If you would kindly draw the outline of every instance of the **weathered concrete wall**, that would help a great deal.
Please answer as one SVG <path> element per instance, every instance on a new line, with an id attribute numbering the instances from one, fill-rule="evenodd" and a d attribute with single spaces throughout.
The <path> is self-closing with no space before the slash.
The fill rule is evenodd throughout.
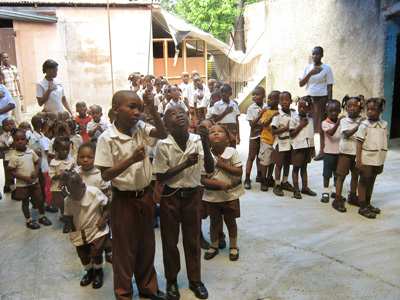
<path id="1" fill-rule="evenodd" d="M 75 109 L 75 103 L 80 100 L 86 101 L 88 105 L 92 104 L 109 105 L 112 97 L 111 66 L 111 57 L 109 43 L 108 16 L 106 8 L 57 8 L 58 23 L 54 24 L 18 21 L 14 21 L 14 28 L 17 33 L 16 43 L 18 66 L 22 75 L 22 81 L 25 98 L 25 105 L 29 111 L 38 109 L 35 83 L 43 78 L 41 67 L 44 61 L 49 58 L 56 60 L 59 64 L 58 78 L 63 82 L 70 105 Z M 122 9 L 110 9 L 113 74 L 115 91 L 128 88 L 127 77 L 131 72 L 136 71 L 147 73 L 150 29 L 150 10 L 137 8 L 133 9 L 126 8 Z M 149 70 L 153 69 L 151 58 Z"/>
<path id="2" fill-rule="evenodd" d="M 268 3 L 267 8 L 265 37 L 267 42 L 266 53 L 268 60 L 267 83 L 267 90 L 277 89 L 290 91 L 293 96 L 302 96 L 305 92 L 304 88 L 299 88 L 298 81 L 307 63 L 312 63 L 311 54 L 312 47 L 319 45 L 324 48 L 323 62 L 331 66 L 336 83 L 333 87 L 333 98 L 341 99 L 345 94 L 356 95 L 362 94 L 367 97 L 383 95 L 383 71 L 385 22 L 381 14 L 380 1 L 364 0 L 283 0 Z"/>

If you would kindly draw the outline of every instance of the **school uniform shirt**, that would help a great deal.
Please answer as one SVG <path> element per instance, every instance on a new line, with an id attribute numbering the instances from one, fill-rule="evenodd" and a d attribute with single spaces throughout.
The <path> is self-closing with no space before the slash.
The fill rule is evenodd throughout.
<path id="1" fill-rule="evenodd" d="M 189 86 L 189 84 L 190 83 L 186 84 L 182 82 L 178 87 L 181 89 L 182 93 L 182 95 L 184 94 Z"/>
<path id="2" fill-rule="evenodd" d="M 48 109 L 53 112 L 56 113 L 64 111 L 64 108 L 62 102 L 62 98 L 65 97 L 65 91 L 61 82 L 57 78 L 53 78 L 53 83 L 56 87 L 56 89 L 52 91 L 51 92 L 48 99 L 44 104 L 43 109 Z M 42 80 L 37 83 L 36 84 L 36 97 L 42 98 L 45 93 L 48 89 L 49 85 L 49 81 L 45 78 L 42 79 Z"/>
<path id="3" fill-rule="evenodd" d="M 194 93 L 193 98 L 193 104 L 196 103 L 196 107 L 199 108 L 200 108 L 207 107 L 203 105 L 203 101 L 205 97 L 206 93 L 204 90 L 197 89 Z M 200 96 L 203 95 L 203 98 L 201 99 L 199 99 L 199 95 Z"/>
<path id="4" fill-rule="evenodd" d="M 344 132 L 350 130 L 359 125 L 361 118 L 362 117 L 358 117 L 354 119 L 347 116 L 346 118 L 341 119 L 340 123 L 340 127 L 341 139 L 339 145 L 339 153 L 350 155 L 356 155 L 357 137 L 357 132 L 347 138 L 344 134 Z"/>
<path id="5" fill-rule="evenodd" d="M 271 124 L 267 127 L 265 127 L 263 126 L 261 134 L 261 142 L 267 143 L 268 144 L 273 145 L 275 140 L 275 136 L 271 133 Z M 268 109 L 263 113 L 261 123 L 263 123 L 267 121 L 272 118 L 273 118 L 273 114 L 279 110 L 274 110 Z"/>
<path id="6" fill-rule="evenodd" d="M 235 123 L 237 122 L 237 118 L 240 114 L 240 112 L 238 106 L 236 102 L 232 100 L 229 100 L 229 104 L 228 104 L 222 100 L 218 100 L 214 105 L 212 109 L 212 113 L 210 114 L 218 116 L 222 114 L 228 106 L 229 106 L 233 107 L 233 111 L 225 116 L 218 122 L 222 124 Z"/>
<path id="7" fill-rule="evenodd" d="M 82 119 L 79 115 L 74 117 L 77 123 L 80 127 L 81 131 L 80 132 L 81 137 L 82 135 L 83 142 L 88 142 L 90 139 L 87 128 L 87 124 L 92 120 L 92 117 L 89 115 L 87 115 L 83 118 Z"/>
<path id="8" fill-rule="evenodd" d="M 186 113 L 188 110 L 188 109 L 184 102 L 180 100 L 177 101 L 179 102 L 176 102 L 171 99 L 166 105 L 164 111 L 165 114 L 165 111 L 169 108 L 173 106 L 179 106 L 183 108 Z"/>
<path id="9" fill-rule="evenodd" d="M 90 186 L 86 186 L 86 192 L 82 198 L 78 200 L 72 199 L 70 197 L 66 197 L 64 201 L 64 216 L 73 216 L 73 221 L 76 231 L 70 233 L 71 242 L 76 246 L 79 246 L 73 242 L 73 240 L 79 238 L 82 230 L 86 231 L 92 229 L 92 231 L 88 231 L 89 234 L 86 234 L 86 242 L 90 243 L 99 238 L 109 233 L 109 229 L 108 225 L 102 230 L 97 228 L 96 224 L 102 215 L 103 211 L 102 207 L 106 206 L 108 202 L 108 199 L 98 188 Z"/>
<path id="10" fill-rule="evenodd" d="M 108 129 L 108 123 L 104 121 L 101 118 L 100 121 L 98 123 L 96 122 L 92 119 L 87 125 L 87 132 L 89 132 L 93 130 L 97 125 L 101 125 L 102 132 L 98 130 L 95 132 L 94 137 L 98 138 L 102 133 L 103 132 Z"/>
<path id="11" fill-rule="evenodd" d="M 82 180 L 86 185 L 95 187 L 101 190 L 104 190 L 109 188 L 110 184 L 109 182 L 106 182 L 102 179 L 100 170 L 94 167 L 90 170 L 88 171 L 84 171 L 81 166 L 76 166 L 75 171 L 81 176 Z"/>
<path id="12" fill-rule="evenodd" d="M 49 176 L 52 180 L 51 181 L 51 186 L 50 191 L 61 191 L 61 188 L 59 187 L 60 183 L 60 180 L 53 180 L 54 175 L 60 175 L 62 171 L 67 170 L 71 170 L 72 167 L 76 164 L 75 160 L 71 158 L 68 158 L 63 160 L 52 159 L 49 165 Z"/>
<path id="13" fill-rule="evenodd" d="M 379 166 L 383 165 L 386 159 L 388 148 L 387 142 L 388 138 L 387 122 L 382 120 L 375 121 L 371 121 L 367 119 L 361 123 L 359 128 L 357 132 L 357 140 L 363 142 L 361 156 L 361 160 L 364 165 L 375 166 Z"/>
<path id="14" fill-rule="evenodd" d="M 267 103 L 263 102 L 262 107 L 261 109 L 256 103 L 254 103 L 249 106 L 247 111 L 246 118 L 247 121 L 252 121 L 257 118 L 259 114 L 262 110 L 263 109 L 267 107 Z M 260 137 L 263 129 L 262 125 L 261 117 L 259 121 L 257 124 L 254 128 L 251 128 L 250 137 L 250 139 L 256 139 Z"/>
<path id="15" fill-rule="evenodd" d="M 70 136 L 71 145 L 70 143 L 70 155 L 76 162 L 77 160 L 77 156 L 79 147 L 83 144 L 83 139 L 81 135 L 77 134 Z"/>
<path id="16" fill-rule="evenodd" d="M 327 89 L 327 85 L 334 84 L 334 80 L 332 71 L 331 67 L 323 63 L 319 66 L 323 69 L 321 72 L 310 77 L 306 85 L 306 95 L 317 96 L 327 96 L 328 94 Z M 314 68 L 314 64 L 310 64 L 305 67 L 301 78 L 303 78 Z"/>
<path id="17" fill-rule="evenodd" d="M 4 93 L 4 95 L 1 99 L 0 97 L 0 109 L 6 108 L 5 107 L 9 104 L 14 104 L 15 106 L 15 103 L 5 85 L 0 84 L 0 91 Z M 0 126 L 2 126 L 2 121 L 6 118 L 10 116 L 10 111 L 0 115 Z"/>
<path id="18" fill-rule="evenodd" d="M 313 119 L 308 115 L 304 118 L 308 120 L 308 123 L 307 125 L 301 129 L 297 136 L 293 138 L 291 138 L 291 144 L 294 150 L 295 149 L 300 149 L 314 147 L 314 134 Z M 289 126 L 289 130 L 291 130 L 297 128 L 300 124 L 301 117 L 296 113 L 292 112 Z"/>
<path id="19" fill-rule="evenodd" d="M 207 93 L 206 93 L 203 98 L 201 104 L 201 106 L 199 107 L 208 108 L 209 106 L 209 105 L 211 98 L 211 92 Z"/>
<path id="20" fill-rule="evenodd" d="M 322 125 L 322 130 L 325 132 L 324 137 L 325 142 L 324 153 L 331 154 L 339 154 L 339 144 L 341 139 L 340 126 L 337 129 L 334 135 L 332 136 L 326 133 L 329 130 L 333 128 L 333 127 L 337 124 L 333 122 L 328 118 L 322 122 L 321 127 Z"/>
<path id="21" fill-rule="evenodd" d="M 28 148 L 24 151 L 13 150 L 9 162 L 9 167 L 15 170 L 16 173 L 25 176 L 30 177 L 31 173 L 35 171 L 35 163 L 39 163 L 39 158 L 35 152 L 31 149 Z M 38 182 L 38 178 L 35 178 L 34 182 L 30 184 L 20 179 L 16 178 L 16 187 L 23 187 L 33 185 Z"/>
<path id="22" fill-rule="evenodd" d="M 172 188 L 193 188 L 200 185 L 201 173 L 202 166 L 204 165 L 204 153 L 200 135 L 189 133 L 189 137 L 186 143 L 186 150 L 183 152 L 171 134 L 166 139 L 158 141 L 155 152 L 154 160 L 153 162 L 155 174 L 160 173 L 164 173 L 170 169 L 186 161 L 188 157 L 191 153 L 198 153 L 199 155 L 197 164 L 187 168 L 175 176 L 165 181 L 165 184 Z M 214 165 L 217 163 L 214 157 Z"/>
<path id="23" fill-rule="evenodd" d="M 286 151 L 290 151 L 291 149 L 290 134 L 289 130 L 286 131 L 282 133 L 278 134 L 277 134 L 273 145 L 275 149 L 278 144 L 279 146 L 279 152 Z M 271 123 L 271 127 L 273 126 L 278 129 L 280 129 L 286 127 L 291 118 L 291 114 L 286 113 L 281 109 L 279 109 L 279 115 L 274 117 Z"/>
<path id="24" fill-rule="evenodd" d="M 194 87 L 193 83 L 189 83 L 187 88 L 185 92 L 182 94 L 184 98 L 187 98 L 188 100 L 189 105 L 192 109 L 194 106 L 194 94 L 197 89 Z M 208 87 L 203 84 L 203 90 L 205 94 L 206 94 L 210 92 Z"/>
<path id="25" fill-rule="evenodd" d="M 48 173 L 49 171 L 49 166 L 47 157 L 48 157 L 47 153 L 49 152 L 50 146 L 50 139 L 43 135 L 42 136 L 41 140 L 40 138 L 40 142 L 43 148 L 41 166 L 43 174 L 44 173 Z"/>
<path id="26" fill-rule="evenodd" d="M 2 132 L 4 133 L 0 135 L 0 148 L 9 147 L 12 145 L 13 141 L 13 140 L 12 136 L 10 132 Z M 5 156 L 4 160 L 7 161 L 10 159 L 13 149 L 9 149 L 7 150 L 3 150 Z"/>
<path id="27" fill-rule="evenodd" d="M 154 127 L 140 120 L 131 128 L 132 136 L 129 136 L 119 132 L 113 123 L 99 138 L 97 144 L 94 165 L 99 168 L 104 167 L 110 168 L 115 166 L 132 156 L 134 150 L 141 145 L 146 146 L 154 146 L 157 140 L 148 136 Z M 117 177 L 111 180 L 111 184 L 119 190 L 124 191 L 141 190 L 148 186 L 151 182 L 153 169 L 149 158 L 148 151 L 146 151 L 145 159 L 134 164 L 129 167 Z"/>
<path id="28" fill-rule="evenodd" d="M 224 202 L 234 200 L 242 197 L 245 193 L 243 185 L 241 182 L 241 177 L 234 176 L 222 169 L 217 167 L 213 170 L 215 171 L 211 174 L 207 174 L 203 165 L 202 171 L 202 175 L 206 176 L 207 178 L 229 183 L 231 185 L 235 187 L 227 191 L 219 190 L 209 190 L 205 189 L 203 195 L 202 199 L 208 202 Z M 221 155 L 223 162 L 230 166 L 237 167 L 242 167 L 243 165 L 240 159 L 240 156 L 237 150 L 231 147 L 226 147 L 224 151 Z"/>

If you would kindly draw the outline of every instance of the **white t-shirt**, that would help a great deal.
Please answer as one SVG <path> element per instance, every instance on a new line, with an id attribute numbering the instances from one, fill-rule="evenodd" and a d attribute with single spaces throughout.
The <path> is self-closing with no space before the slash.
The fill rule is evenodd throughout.
<path id="1" fill-rule="evenodd" d="M 62 83 L 58 79 L 54 78 L 52 83 L 56 85 L 56 89 L 51 92 L 48 99 L 44 104 L 43 108 L 46 109 L 50 109 L 53 113 L 63 112 L 64 108 L 62 102 L 62 97 L 66 96 L 65 95 L 65 92 Z M 36 91 L 37 89 L 36 97 L 43 97 L 43 96 L 48 89 L 49 83 L 49 82 L 46 78 L 42 78 L 44 79 L 36 83 Z"/>
<path id="2" fill-rule="evenodd" d="M 291 142 L 293 149 L 300 149 L 314 147 L 314 132 L 313 119 L 309 116 L 305 117 L 308 119 L 308 124 L 300 130 L 300 132 L 293 138 L 291 138 Z M 289 126 L 289 130 L 296 129 L 300 124 L 301 117 L 296 113 L 292 113 Z"/>
<path id="3" fill-rule="evenodd" d="M 306 85 L 306 94 L 312 96 L 328 96 L 327 85 L 334 84 L 334 80 L 332 71 L 330 66 L 326 65 L 323 62 L 320 66 L 323 70 L 319 73 L 311 76 L 308 81 Z M 314 63 L 306 66 L 301 77 L 304 78 L 314 67 Z"/>
<path id="4" fill-rule="evenodd" d="M 358 117 L 354 119 L 347 116 L 346 118 L 341 119 L 340 124 L 341 142 L 340 140 L 339 147 L 339 153 L 341 153 L 351 155 L 356 155 L 357 137 L 357 132 L 356 132 L 352 135 L 348 137 L 344 136 L 344 132 L 350 130 L 359 125 L 361 118 L 362 117 Z"/>
<path id="5" fill-rule="evenodd" d="M 222 100 L 218 100 L 214 105 L 211 112 L 212 116 L 217 116 L 222 114 L 228 106 L 232 106 L 234 110 L 230 113 L 226 115 L 220 120 L 219 119 L 219 123 L 224 124 L 235 123 L 237 122 L 237 118 L 240 114 L 240 112 L 238 106 L 236 102 L 232 100 L 229 101 L 229 105 Z"/>
<path id="6" fill-rule="evenodd" d="M 361 123 L 359 128 L 356 134 L 358 141 L 363 141 L 361 156 L 361 160 L 364 165 L 375 166 L 379 166 L 383 165 L 386 159 L 388 148 L 387 142 L 388 138 L 387 122 L 382 120 L 374 121 L 366 120 Z"/>
<path id="7" fill-rule="evenodd" d="M 12 154 L 9 161 L 9 167 L 15 169 L 16 173 L 25 176 L 30 177 L 31 173 L 35 171 L 35 163 L 39 163 L 39 158 L 36 154 L 32 149 L 27 148 L 26 151 L 20 151 L 16 150 L 12 151 Z M 16 187 L 23 187 L 32 185 L 38 183 L 38 178 L 35 179 L 33 183 L 29 184 L 23 180 L 16 178 Z"/>

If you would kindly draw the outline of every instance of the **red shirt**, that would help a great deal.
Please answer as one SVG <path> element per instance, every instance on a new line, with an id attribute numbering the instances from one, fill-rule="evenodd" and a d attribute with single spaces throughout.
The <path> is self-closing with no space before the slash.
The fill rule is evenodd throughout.
<path id="1" fill-rule="evenodd" d="M 89 115 L 88 114 L 85 118 L 81 118 L 79 115 L 75 117 L 75 119 L 77 123 L 80 127 L 81 132 L 80 133 L 80 134 L 82 137 L 83 142 L 88 142 L 90 139 L 90 137 L 86 130 L 86 127 L 88 123 L 92 120 L 92 117 Z"/>

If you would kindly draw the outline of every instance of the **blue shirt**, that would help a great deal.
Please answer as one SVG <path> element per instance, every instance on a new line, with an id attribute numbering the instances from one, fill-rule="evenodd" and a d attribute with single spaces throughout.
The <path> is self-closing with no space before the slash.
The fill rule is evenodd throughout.
<path id="1" fill-rule="evenodd" d="M 0 99 L 0 109 L 2 109 L 6 107 L 10 103 L 15 105 L 15 104 L 10 94 L 7 89 L 4 85 L 0 84 L 0 90 L 2 93 L 3 91 L 5 95 L 1 98 Z M 10 111 L 7 112 L 3 114 L 0 114 L 0 126 L 2 126 L 2 121 L 9 116 Z"/>

